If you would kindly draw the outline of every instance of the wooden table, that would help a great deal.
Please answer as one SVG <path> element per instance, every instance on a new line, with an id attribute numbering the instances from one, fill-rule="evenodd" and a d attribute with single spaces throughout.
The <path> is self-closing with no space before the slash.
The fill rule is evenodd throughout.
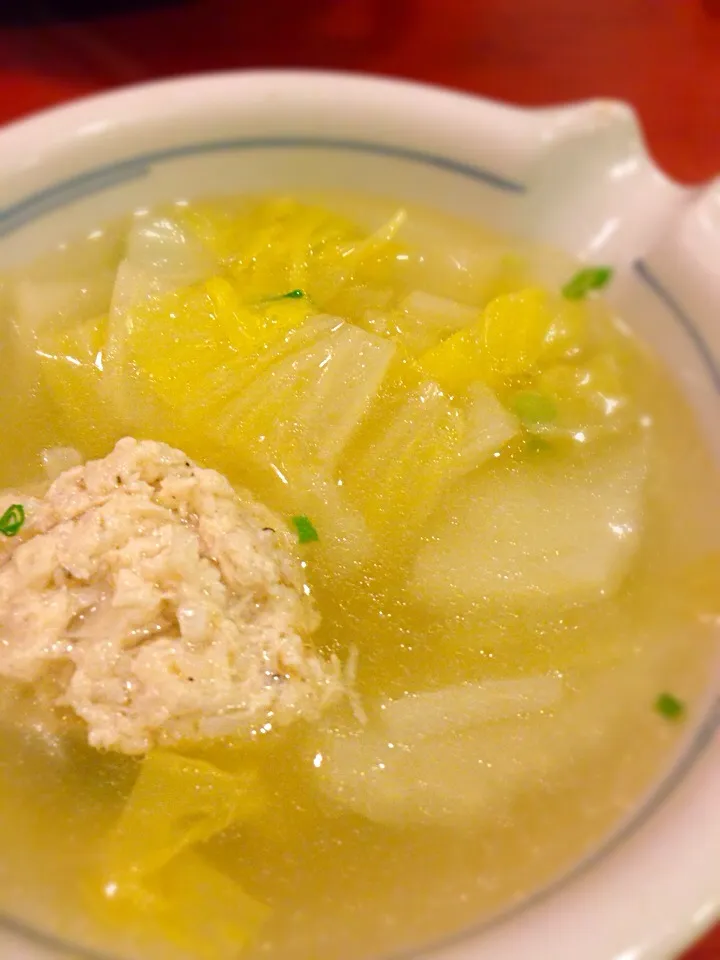
<path id="1" fill-rule="evenodd" d="M 546 104 L 597 96 L 622 98 L 634 104 L 643 122 L 652 154 L 670 175 L 687 182 L 698 182 L 720 173 L 720 0 L 395 0 L 189 0 L 141 12 L 59 23 L 43 8 L 54 6 L 50 0 L 0 0 L 0 23 L 11 16 L 2 9 L 13 6 L 13 20 L 35 21 L 32 26 L 0 26 L 0 123 L 89 92 L 160 76 L 210 69 L 267 66 L 343 68 L 422 79 L 523 104 Z M 684 960 L 720 960 L 720 928 L 688 954 Z M 96 0 L 96 9 L 108 9 L 108 0 Z"/>

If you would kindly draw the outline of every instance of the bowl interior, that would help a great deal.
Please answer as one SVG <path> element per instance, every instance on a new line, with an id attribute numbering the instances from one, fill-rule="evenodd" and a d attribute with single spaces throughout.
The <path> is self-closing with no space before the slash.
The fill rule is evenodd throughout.
<path id="1" fill-rule="evenodd" d="M 512 234 L 548 240 L 591 262 L 612 264 L 618 272 L 611 296 L 631 327 L 670 365 L 702 421 L 714 450 L 720 456 L 720 330 L 714 319 L 720 284 L 710 251 L 720 252 L 720 217 L 713 217 L 719 200 L 713 190 L 693 195 L 665 179 L 646 156 L 633 118 L 622 108 L 601 103 L 546 111 L 521 111 L 408 85 L 337 78 L 258 76 L 162 84 L 116 98 L 101 98 L 18 125 L 0 135 L 0 269 L 21 263 L 75 235 L 82 235 L 123 214 L 168 200 L 269 191 L 337 191 L 388 196 L 400 202 L 417 202 Z M 481 956 L 458 946 L 457 957 Z M 506 956 L 540 956 L 529 950 Z"/>
<path id="2" fill-rule="evenodd" d="M 273 191 L 338 191 L 389 196 L 398 201 L 420 203 L 507 233 L 544 240 L 594 263 L 611 263 L 618 271 L 611 295 L 630 325 L 672 366 L 717 444 L 720 432 L 715 414 L 720 377 L 714 357 L 720 356 L 720 330 L 714 322 L 713 303 L 720 289 L 712 252 L 720 243 L 720 203 L 717 190 L 695 196 L 666 179 L 648 159 L 633 115 L 623 106 L 599 102 L 546 110 L 523 111 L 414 85 L 337 76 L 259 74 L 164 83 L 98 98 L 13 126 L 0 137 L 0 268 L 25 261 L 74 235 L 86 233 L 122 214 L 178 198 Z"/>

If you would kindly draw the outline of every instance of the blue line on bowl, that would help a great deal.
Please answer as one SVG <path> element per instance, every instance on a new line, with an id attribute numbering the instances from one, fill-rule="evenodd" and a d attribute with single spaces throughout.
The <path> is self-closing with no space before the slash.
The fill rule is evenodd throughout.
<path id="1" fill-rule="evenodd" d="M 16 203 L 0 209 L 0 236 L 8 235 L 36 218 L 84 197 L 146 175 L 155 163 L 207 153 L 264 149 L 299 149 L 344 150 L 407 160 L 461 175 L 501 191 L 520 194 L 526 192 L 525 184 L 484 168 L 443 156 L 396 145 L 336 138 L 279 136 L 278 137 L 233 139 L 195 143 L 150 152 L 79 174 L 29 195 Z"/>
<path id="2" fill-rule="evenodd" d="M 125 182 L 142 177 L 149 172 L 149 167 L 132 160 L 96 169 L 67 179 L 37 192 L 10 206 L 0 209 L 0 236 L 6 236 L 35 219 L 71 203 Z"/>
<path id="3" fill-rule="evenodd" d="M 633 268 L 638 276 L 666 307 L 691 339 L 710 377 L 717 392 L 720 393 L 720 373 L 711 349 L 704 337 L 692 319 L 679 302 L 643 259 L 639 259 L 633 262 Z"/>

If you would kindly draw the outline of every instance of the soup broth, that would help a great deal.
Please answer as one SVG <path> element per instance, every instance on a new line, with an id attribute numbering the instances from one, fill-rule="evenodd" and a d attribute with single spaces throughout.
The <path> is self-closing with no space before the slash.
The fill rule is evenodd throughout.
<path id="1" fill-rule="evenodd" d="M 314 721 L 273 729 L 272 719 L 240 736 L 179 746 L 157 761 L 89 747 L 81 722 L 58 710 L 50 727 L 27 688 L 6 683 L 0 740 L 0 907 L 4 913 L 114 958 L 350 960 L 421 947 L 513 907 L 591 853 L 646 798 L 703 712 L 720 611 L 720 515 L 716 472 L 690 412 L 670 377 L 620 323 L 597 290 L 611 279 L 601 271 L 582 274 L 570 258 L 428 212 L 366 197 L 315 196 L 181 202 L 93 232 L 1 282 L 3 377 L 0 381 L 6 455 L 0 460 L 0 487 L 23 492 L 42 480 L 42 450 L 70 447 L 85 457 L 104 457 L 125 434 L 174 444 L 199 463 L 217 469 L 287 519 L 307 521 L 311 535 L 298 537 L 308 584 L 322 618 L 316 645 L 354 668 L 352 696 Z M 113 842 L 154 851 L 171 828 L 178 850 L 125 898 L 112 897 Z M 225 820 L 204 808 L 205 826 L 192 843 L 186 835 L 200 815 L 187 798 L 207 788 L 218 802 L 241 781 L 251 811 Z M 156 791 L 138 814 L 141 769 Z"/>

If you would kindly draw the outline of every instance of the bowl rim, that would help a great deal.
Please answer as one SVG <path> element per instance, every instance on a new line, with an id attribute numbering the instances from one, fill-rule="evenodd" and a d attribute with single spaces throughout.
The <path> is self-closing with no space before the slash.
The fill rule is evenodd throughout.
<path id="1" fill-rule="evenodd" d="M 377 75 L 329 70 L 269 70 L 261 69 L 225 71 L 154 80 L 74 99 L 11 122 L 0 129 L 0 177 L 8 170 L 18 172 L 18 147 L 29 139 L 42 144 L 50 129 L 57 138 L 47 150 L 60 146 L 82 129 L 103 122 L 109 116 L 122 118 L 131 128 L 135 112 L 149 117 L 165 97 L 175 98 L 181 111 L 183 97 L 188 93 L 213 99 L 212 107 L 227 95 L 228 85 L 242 89 L 254 84 L 270 89 L 281 88 L 291 92 L 332 83 L 335 97 L 360 96 L 372 91 L 407 105 L 411 101 L 437 109 L 452 105 L 468 111 L 489 113 L 509 131 L 521 127 L 545 130 L 555 119 L 573 114 L 613 111 L 634 127 L 641 152 L 655 175 L 685 194 L 694 194 L 701 188 L 681 186 L 665 174 L 649 156 L 634 109 L 621 101 L 593 99 L 546 106 L 522 107 L 431 84 Z M 720 751 L 715 735 L 720 727 L 720 700 L 708 712 L 693 737 L 692 744 L 625 821 L 617 824 L 596 849 L 526 898 L 479 925 L 466 927 L 422 948 L 389 955 L 385 960 L 428 960 L 455 957 L 454 949 L 470 950 L 476 940 L 478 948 L 494 929 L 508 928 L 537 908 L 544 910 L 576 882 L 608 862 L 635 835 L 650 828 L 668 799 L 687 787 L 698 767 L 707 764 L 709 755 Z M 679 918 L 673 934 L 645 942 L 641 952 L 622 954 L 628 960 L 658 960 L 689 944 L 720 915 L 720 873 L 711 904 L 698 916 Z M 83 950 L 0 913 L 0 924 L 43 945 L 95 960 L 108 960 L 107 954 Z M 43 167 L 43 150 L 39 148 L 33 161 Z M 516 956 L 539 956 L 526 951 Z M 720 785 L 716 781 L 715 794 L 720 796 Z M 520 138 L 516 149 L 524 149 Z"/>

